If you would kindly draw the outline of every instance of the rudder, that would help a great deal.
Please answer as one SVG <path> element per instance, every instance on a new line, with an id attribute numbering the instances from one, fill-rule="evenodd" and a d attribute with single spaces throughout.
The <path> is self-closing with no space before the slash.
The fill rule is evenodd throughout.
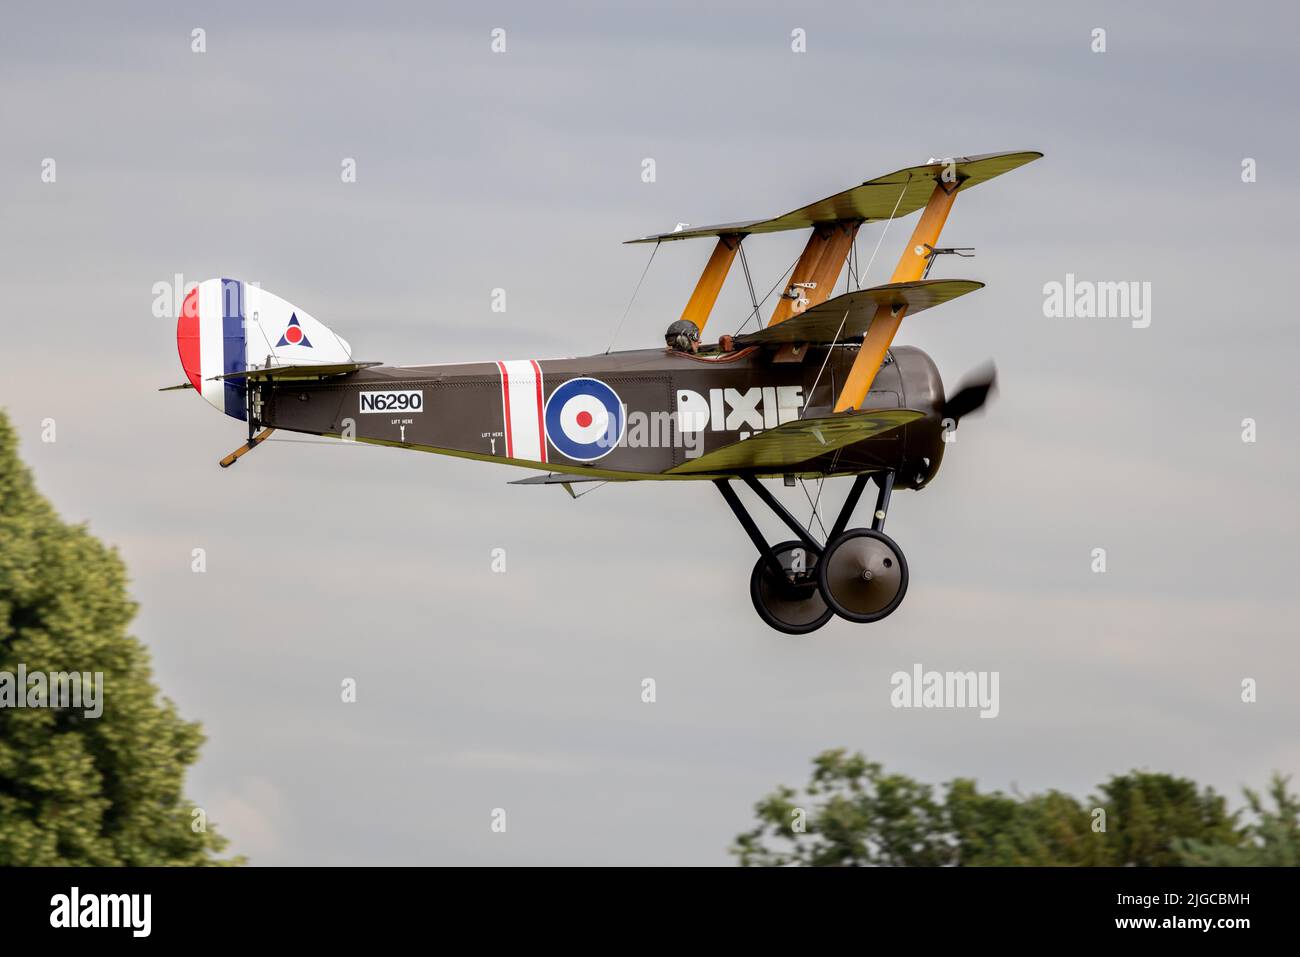
<path id="1" fill-rule="evenodd" d="M 305 311 L 258 286 L 230 278 L 207 279 L 190 290 L 184 298 L 177 323 L 177 346 L 182 367 L 190 384 L 212 405 L 236 419 L 246 419 L 246 385 L 244 379 L 221 379 L 216 377 L 245 371 L 287 365 L 343 364 L 352 358 L 349 344 Z"/>

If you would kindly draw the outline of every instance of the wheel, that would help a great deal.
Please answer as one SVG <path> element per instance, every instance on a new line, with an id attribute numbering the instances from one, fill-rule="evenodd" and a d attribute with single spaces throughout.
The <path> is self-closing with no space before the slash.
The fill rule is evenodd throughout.
<path id="1" fill-rule="evenodd" d="M 837 614 L 850 621 L 864 623 L 877 621 L 891 614 L 902 601 L 907 591 L 909 576 L 906 559 L 897 544 L 884 533 L 865 528 L 857 528 L 843 533 L 825 548 L 817 570 L 819 590 L 826 604 Z"/>
<path id="2" fill-rule="evenodd" d="M 833 613 L 821 596 L 817 582 L 818 555 L 801 541 L 787 541 L 774 547 L 773 551 L 788 576 L 779 581 L 763 556 L 759 558 L 751 575 L 751 597 L 757 613 L 772 628 L 790 635 L 807 634 L 821 627 L 832 617 Z M 802 572 L 795 568 L 798 559 L 803 564 Z"/>

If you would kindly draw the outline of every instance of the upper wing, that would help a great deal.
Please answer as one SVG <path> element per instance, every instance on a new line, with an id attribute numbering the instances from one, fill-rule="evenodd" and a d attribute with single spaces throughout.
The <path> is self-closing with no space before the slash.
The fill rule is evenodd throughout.
<path id="1" fill-rule="evenodd" d="M 811 227 L 815 225 L 850 220 L 869 222 L 905 216 L 923 207 L 933 191 L 935 182 L 948 167 L 942 161 L 904 169 L 869 181 L 791 212 L 772 218 L 691 228 L 651 235 L 628 241 L 634 243 L 667 241 L 698 237 L 771 232 Z M 980 155 L 955 159 L 955 175 L 961 191 L 1040 158 L 1043 154 L 1034 150 Z"/>
<path id="2" fill-rule="evenodd" d="M 789 343 L 829 343 L 863 337 L 880 307 L 906 308 L 909 315 L 927 309 L 981 288 L 985 285 L 978 281 L 945 279 L 892 283 L 844 294 L 819 304 L 792 318 L 753 333 L 736 336 L 737 347 Z"/>
<path id="3" fill-rule="evenodd" d="M 795 420 L 689 460 L 671 469 L 670 473 L 711 473 L 728 474 L 741 470 L 768 469 L 779 471 L 848 445 L 886 433 L 925 416 L 924 412 L 908 409 L 886 409 L 815 419 Z"/>

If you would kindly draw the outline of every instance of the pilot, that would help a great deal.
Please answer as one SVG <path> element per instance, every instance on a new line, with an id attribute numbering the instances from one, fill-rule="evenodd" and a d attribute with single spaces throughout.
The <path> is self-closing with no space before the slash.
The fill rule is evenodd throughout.
<path id="1" fill-rule="evenodd" d="M 695 323 L 684 319 L 679 319 L 671 324 L 666 331 L 665 337 L 667 345 L 671 350 L 694 353 L 698 352 L 700 341 L 700 332 Z"/>

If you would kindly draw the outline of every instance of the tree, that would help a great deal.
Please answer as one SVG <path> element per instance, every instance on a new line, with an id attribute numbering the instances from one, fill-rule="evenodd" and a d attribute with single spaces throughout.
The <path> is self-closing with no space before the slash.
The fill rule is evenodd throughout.
<path id="1" fill-rule="evenodd" d="M 1300 798 L 1287 792 L 1288 777 L 1275 773 L 1270 782 L 1269 793 L 1277 811 L 1267 809 L 1258 793 L 1248 789 L 1243 790 L 1254 820 L 1244 828 L 1245 841 L 1240 844 L 1227 846 L 1193 839 L 1178 841 L 1177 849 L 1185 866 L 1250 866 L 1291 867 L 1300 866 Z"/>
<path id="2" fill-rule="evenodd" d="M 947 814 L 946 825 L 951 831 L 958 850 L 953 863 L 965 866 L 1017 866 L 1104 865 L 1108 862 L 1105 844 L 1091 828 L 1091 814 L 1073 798 L 1055 790 L 1042 795 L 1020 798 L 996 792 L 980 794 L 973 779 L 956 779 L 948 785 L 945 807 Z"/>
<path id="3" fill-rule="evenodd" d="M 979 792 L 974 780 L 957 778 L 944 786 L 941 800 L 932 787 L 898 774 L 886 774 L 879 764 L 839 749 L 815 757 L 812 780 L 802 794 L 784 785 L 755 805 L 758 825 L 738 836 L 731 850 L 743 866 L 823 865 L 1090 866 L 1175 866 L 1186 863 L 1296 863 L 1300 857 L 1300 799 L 1287 794 L 1284 779 L 1275 778 L 1271 790 L 1277 813 L 1265 811 L 1257 795 L 1245 791 L 1258 822 L 1243 829 L 1223 798 L 1185 778 L 1142 771 L 1112 776 L 1086 804 L 1057 790 L 1029 796 Z"/>
<path id="4" fill-rule="evenodd" d="M 126 629 L 136 610 L 126 591 L 127 575 L 121 559 L 80 525 L 65 524 L 35 488 L 30 474 L 18 458 L 16 434 L 0 412 L 0 692 L 0 856 L 0 865 L 193 865 L 243 862 L 217 858 L 226 843 L 210 826 L 196 827 L 195 807 L 181 794 L 185 769 L 196 761 L 203 738 L 199 725 L 181 720 L 172 702 L 162 698 L 152 680 L 148 652 Z M 89 707 L 59 707 L 46 675 L 102 672 L 102 714 Z"/>
<path id="5" fill-rule="evenodd" d="M 900 775 L 885 775 L 880 765 L 838 749 L 824 752 L 814 759 L 814 772 L 805 798 L 796 803 L 796 792 L 784 786 L 755 806 L 760 823 L 751 831 L 738 836 L 734 850 L 744 866 L 818 866 L 839 865 L 928 866 L 952 863 L 954 850 L 943 826 L 943 808 L 934 800 L 931 788 Z M 775 850 L 762 843 L 764 836 L 781 843 Z"/>
<path id="6" fill-rule="evenodd" d="M 1188 840 L 1217 845 L 1237 845 L 1244 839 L 1237 827 L 1237 814 L 1228 814 L 1225 799 L 1209 789 L 1199 792 L 1193 781 L 1168 775 L 1134 771 L 1127 775 L 1113 776 L 1102 788 L 1108 824 L 1107 843 L 1111 848 L 1114 865 L 1174 867 L 1182 863 L 1177 843 Z"/>

